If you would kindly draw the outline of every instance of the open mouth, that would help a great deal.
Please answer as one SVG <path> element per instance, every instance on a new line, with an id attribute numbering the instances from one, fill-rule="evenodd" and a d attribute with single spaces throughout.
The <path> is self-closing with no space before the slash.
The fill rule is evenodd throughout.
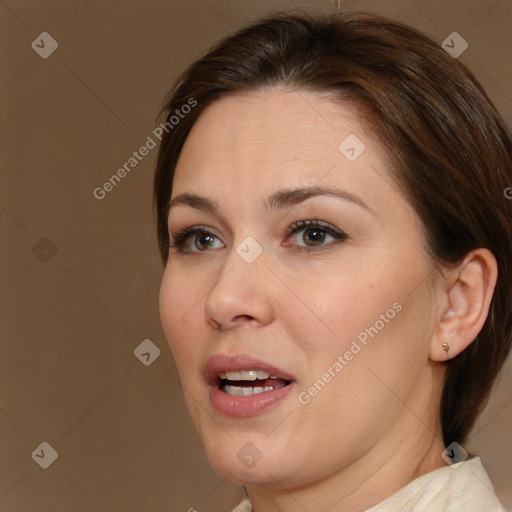
<path id="1" fill-rule="evenodd" d="M 269 374 L 267 371 L 251 369 L 250 370 L 230 371 L 219 372 L 217 382 L 220 390 L 232 396 L 249 396 L 272 391 L 289 385 L 291 381 Z"/>
<path id="2" fill-rule="evenodd" d="M 203 371 L 204 377 L 209 389 L 209 400 L 216 412 L 232 418 L 245 418 L 259 415 L 283 402 L 292 390 L 296 382 L 292 374 L 260 359 L 246 354 L 229 355 L 225 354 L 215 354 L 209 358 Z"/>

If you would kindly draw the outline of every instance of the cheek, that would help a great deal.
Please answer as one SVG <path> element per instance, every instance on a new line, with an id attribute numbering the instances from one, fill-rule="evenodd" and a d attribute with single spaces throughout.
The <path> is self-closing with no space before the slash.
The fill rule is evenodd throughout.
<path id="1" fill-rule="evenodd" d="M 351 272 L 349 268 L 341 269 L 326 270 L 326 275 L 316 275 L 314 279 L 303 281 L 297 295 L 304 298 L 304 304 L 310 309 L 309 316 L 306 311 L 303 316 L 303 323 L 311 322 L 308 329 L 320 336 L 327 335 L 324 341 L 331 340 L 328 344 L 333 344 L 340 349 L 362 330 L 375 322 L 394 302 L 390 289 L 382 283 L 384 276 L 372 275 L 368 273 Z"/>
<path id="2" fill-rule="evenodd" d="M 418 286 L 425 278 L 425 269 L 421 263 L 412 265 L 397 258 L 393 262 L 384 257 L 367 265 L 346 263 L 343 268 L 326 265 L 320 272 L 315 272 L 313 277 L 296 281 L 297 296 L 303 298 L 303 302 L 307 307 L 299 304 L 297 339 L 303 340 L 309 354 L 318 359 L 317 364 L 324 365 L 349 349 L 356 339 L 365 351 L 368 344 L 386 346 L 390 349 L 396 344 L 400 344 L 412 334 L 424 331 L 421 318 L 424 314 L 424 287 Z M 358 355 L 357 359 L 363 361 L 366 357 Z"/>
<path id="3" fill-rule="evenodd" d="M 197 332 L 200 324 L 200 300 L 202 292 L 194 287 L 194 281 L 183 277 L 183 273 L 174 272 L 168 266 L 165 270 L 160 289 L 159 304 L 161 322 L 168 343 L 179 368 L 189 358 L 191 358 L 197 344 L 192 342 L 194 337 L 199 337 Z"/>

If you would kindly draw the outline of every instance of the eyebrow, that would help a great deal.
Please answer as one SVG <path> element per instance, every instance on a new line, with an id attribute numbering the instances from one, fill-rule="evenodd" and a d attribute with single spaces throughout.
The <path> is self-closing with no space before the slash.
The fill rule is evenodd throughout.
<path id="1" fill-rule="evenodd" d="M 325 195 L 337 198 L 357 205 L 375 215 L 377 214 L 362 199 L 355 195 L 339 188 L 327 186 L 312 186 L 290 189 L 285 189 L 277 191 L 264 201 L 264 207 L 269 211 L 284 209 L 297 205 L 312 197 L 321 196 Z M 216 202 L 206 197 L 188 193 L 183 193 L 172 199 L 169 204 L 169 209 L 179 206 L 187 206 L 198 209 L 211 212 L 212 214 L 219 215 L 220 209 Z"/>

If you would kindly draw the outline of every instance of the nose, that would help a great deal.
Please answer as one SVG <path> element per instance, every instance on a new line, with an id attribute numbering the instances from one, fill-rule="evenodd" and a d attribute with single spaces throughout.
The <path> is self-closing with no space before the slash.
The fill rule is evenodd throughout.
<path id="1" fill-rule="evenodd" d="M 270 285 L 272 274 L 267 267 L 262 256 L 252 263 L 246 263 L 234 250 L 227 259 L 220 275 L 205 297 L 204 306 L 204 313 L 206 321 L 213 329 L 228 329 L 247 324 L 261 327 L 269 324 L 274 317 L 274 310 Z"/>

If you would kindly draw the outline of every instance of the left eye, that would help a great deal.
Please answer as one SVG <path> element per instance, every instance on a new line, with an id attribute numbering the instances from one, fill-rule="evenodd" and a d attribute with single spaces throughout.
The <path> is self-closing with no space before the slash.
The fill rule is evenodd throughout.
<path id="1" fill-rule="evenodd" d="M 347 237 L 344 233 L 340 232 L 327 223 L 320 221 L 299 221 L 289 228 L 288 233 L 294 241 L 294 245 L 298 245 L 300 247 L 315 247 L 332 244 L 333 241 L 343 241 L 347 239 Z M 330 241 L 331 243 L 325 244 Z M 302 246 L 300 242 L 304 244 Z"/>

